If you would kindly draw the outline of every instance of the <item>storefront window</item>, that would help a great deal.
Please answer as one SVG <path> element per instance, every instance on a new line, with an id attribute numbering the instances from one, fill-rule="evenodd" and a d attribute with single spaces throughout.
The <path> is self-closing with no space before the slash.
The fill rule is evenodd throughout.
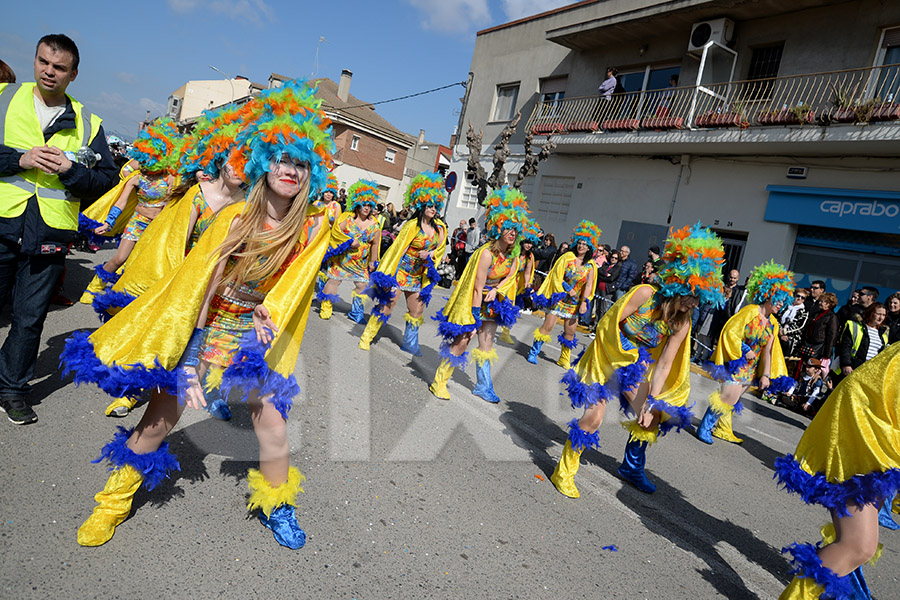
<path id="1" fill-rule="evenodd" d="M 872 286 L 879 289 L 881 300 L 900 289 L 900 258 L 857 252 L 798 245 L 794 257 L 792 267 L 798 287 L 809 287 L 813 280 L 825 280 L 827 291 L 835 293 L 839 302 L 839 306 L 844 304 L 853 290 L 865 286 Z"/>

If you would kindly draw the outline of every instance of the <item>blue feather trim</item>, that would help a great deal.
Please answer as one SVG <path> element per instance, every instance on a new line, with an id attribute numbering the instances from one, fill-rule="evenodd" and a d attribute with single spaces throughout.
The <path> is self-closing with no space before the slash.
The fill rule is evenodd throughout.
<path id="1" fill-rule="evenodd" d="M 592 446 L 599 449 L 599 430 L 593 433 L 589 433 L 580 428 L 578 424 L 578 419 L 574 419 L 567 423 L 569 430 L 569 434 L 568 438 L 573 449 L 580 451 Z"/>
<path id="2" fill-rule="evenodd" d="M 110 472 L 128 464 L 143 476 L 143 487 L 148 490 L 154 490 L 168 475 L 169 471 L 180 471 L 180 466 L 176 457 L 169 452 L 169 442 L 163 441 L 157 450 L 151 453 L 141 454 L 136 453 L 127 447 L 126 443 L 133 431 L 119 425 L 112 441 L 107 444 L 102 448 L 100 457 L 91 463 L 98 463 L 105 459 L 111 463 Z"/>
<path id="3" fill-rule="evenodd" d="M 660 423 L 660 434 L 664 435 L 674 428 L 678 432 L 691 426 L 693 417 L 692 409 L 693 405 L 687 406 L 675 406 L 649 395 L 648 394 L 649 408 L 667 413 L 671 418 Z"/>
<path id="4" fill-rule="evenodd" d="M 452 354 L 448 343 L 444 342 L 440 345 L 439 354 L 443 360 L 447 360 L 450 365 L 455 368 L 464 369 L 468 363 L 469 352 L 465 352 L 461 355 L 457 356 Z"/>
<path id="5" fill-rule="evenodd" d="M 123 308 L 136 299 L 136 297 L 126 292 L 122 292 L 111 290 L 106 291 L 95 295 L 92 302 L 92 306 L 99 319 L 105 323 L 114 316 L 108 312 L 113 308 Z"/>
<path id="6" fill-rule="evenodd" d="M 396 293 L 393 289 L 399 285 L 396 279 L 392 276 L 379 271 L 375 271 L 370 274 L 370 285 L 365 289 L 364 293 L 372 298 L 376 303 L 376 307 L 374 312 L 378 313 L 383 322 L 386 322 L 390 315 L 383 316 L 382 310 L 391 304 L 394 298 Z"/>
<path id="7" fill-rule="evenodd" d="M 861 507 L 866 504 L 874 504 L 900 491 L 900 469 L 893 468 L 883 472 L 874 472 L 863 475 L 856 475 L 842 482 L 829 482 L 823 473 L 811 475 L 802 469 L 792 454 L 775 459 L 775 477 L 780 485 L 790 493 L 798 493 L 806 504 L 818 504 L 835 511 L 841 517 L 848 517 L 847 505 L 853 505 Z"/>
<path id="8" fill-rule="evenodd" d="M 574 369 L 569 369 L 559 381 L 566 386 L 568 395 L 571 402 L 572 408 L 584 408 L 595 405 L 599 402 L 606 402 L 615 396 L 614 394 L 603 385 L 599 383 L 588 385 L 582 382 Z"/>
<path id="9" fill-rule="evenodd" d="M 326 270 L 330 265 L 331 260 L 336 257 L 341 256 L 351 249 L 352 244 L 354 240 L 353 239 L 349 239 L 333 248 L 329 248 L 326 252 L 321 262 L 321 269 Z"/>
<path id="10" fill-rule="evenodd" d="M 419 292 L 419 298 L 427 308 L 431 300 L 433 288 L 441 279 L 441 277 L 435 266 L 431 257 L 428 257 L 425 262 L 426 270 L 426 275 L 430 283 Z"/>
<path id="11" fill-rule="evenodd" d="M 741 358 L 726 362 L 724 365 L 718 365 L 711 361 L 707 361 L 703 363 L 702 367 L 709 375 L 713 379 L 720 382 L 731 381 L 736 373 L 746 366 L 748 362 L 743 355 Z"/>
<path id="12" fill-rule="evenodd" d="M 110 285 L 114 285 L 118 280 L 120 276 L 119 274 L 114 272 L 110 273 L 104 269 L 102 264 L 94 266 L 94 271 L 98 278 L 105 283 Z"/>
<path id="13" fill-rule="evenodd" d="M 243 333 L 238 350 L 234 357 L 234 362 L 224 370 L 220 390 L 225 398 L 231 389 L 240 388 L 244 394 L 242 400 L 246 402 L 252 391 L 257 390 L 260 397 L 271 396 L 267 401 L 273 404 L 284 419 L 288 418 L 293 398 L 301 392 L 293 374 L 285 377 L 270 368 L 265 360 L 265 355 L 271 344 L 262 344 L 257 340 L 255 330 Z"/>
<path id="14" fill-rule="evenodd" d="M 840 577 L 833 571 L 823 565 L 817 553 L 817 546 L 812 544 L 800 544 L 796 543 L 782 549 L 783 554 L 792 554 L 794 567 L 790 572 L 790 576 L 810 577 L 818 584 L 825 588 L 825 592 L 822 597 L 835 598 L 848 598 L 854 595 L 849 576 Z"/>
<path id="15" fill-rule="evenodd" d="M 78 232 L 86 237 L 89 243 L 97 246 L 101 246 L 108 241 L 112 241 L 118 243 L 121 238 L 120 234 L 113 236 L 97 235 L 93 230 L 104 224 L 87 217 L 82 213 L 79 213 Z"/>
<path id="16" fill-rule="evenodd" d="M 488 304 L 488 309 L 494 313 L 497 324 L 503 327 L 512 327 L 517 321 L 520 309 L 507 299 L 495 299 Z"/>
<path id="17" fill-rule="evenodd" d="M 795 380 L 788 376 L 780 376 L 770 381 L 770 384 L 766 391 L 770 393 L 786 393 L 792 389 L 796 384 Z"/>
<path id="18" fill-rule="evenodd" d="M 552 294 L 549 298 L 535 292 L 532 297 L 533 306 L 538 309 L 545 309 L 549 307 L 553 307 L 568 296 L 568 293 L 563 292 Z"/>
<path id="19" fill-rule="evenodd" d="M 617 369 L 616 374 L 621 392 L 630 392 L 635 391 L 644 380 L 652 362 L 652 358 L 649 352 L 644 346 L 638 347 L 638 359 L 632 364 Z"/>
<path id="20" fill-rule="evenodd" d="M 571 349 L 576 348 L 578 344 L 577 342 L 577 338 L 573 338 L 571 341 L 564 337 L 564 334 L 559 334 L 557 339 L 560 344 L 564 347 Z"/>
<path id="21" fill-rule="evenodd" d="M 636 414 L 633 409 L 630 403 L 624 395 L 623 393 L 618 396 L 620 407 L 620 409 L 625 416 L 630 417 L 636 417 Z"/>
<path id="22" fill-rule="evenodd" d="M 318 290 L 315 294 L 316 299 L 321 302 L 326 300 L 335 303 L 340 301 L 340 296 L 337 294 L 327 294 L 322 290 Z"/>
<path id="23" fill-rule="evenodd" d="M 386 323 L 390 318 L 390 314 L 386 314 L 381 311 L 379 307 L 375 307 L 372 312 L 372 316 L 376 317 L 382 324 Z"/>
<path id="24" fill-rule="evenodd" d="M 744 406 L 741 400 L 738 400 L 733 407 L 733 411 L 731 412 L 735 415 L 741 415 L 744 409 Z"/>
<path id="25" fill-rule="evenodd" d="M 174 396 L 178 394 L 178 380 L 176 371 L 167 370 L 156 360 L 154 366 L 148 368 L 142 364 L 130 365 L 125 368 L 114 363 L 110 366 L 103 364 L 97 356 L 89 339 L 89 331 L 76 331 L 67 339 L 60 357 L 60 365 L 63 377 L 73 372 L 75 384 L 92 383 L 113 397 L 136 396 L 145 390 L 158 389 Z"/>
<path id="26" fill-rule="evenodd" d="M 445 343 L 451 343 L 457 336 L 478 330 L 482 324 L 479 318 L 474 324 L 463 325 L 451 322 L 444 314 L 441 308 L 437 314 L 431 317 L 431 319 L 438 322 L 438 335 L 443 339 Z"/>
<path id="27" fill-rule="evenodd" d="M 571 363 L 571 366 L 574 368 L 579 362 L 586 351 L 587 347 L 583 347 L 581 351 Z"/>

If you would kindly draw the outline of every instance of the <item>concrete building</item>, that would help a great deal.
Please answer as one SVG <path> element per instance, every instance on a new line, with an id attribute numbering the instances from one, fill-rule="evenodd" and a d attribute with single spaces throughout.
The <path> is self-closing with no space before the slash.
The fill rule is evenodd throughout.
<path id="1" fill-rule="evenodd" d="M 252 82 L 246 78 L 239 76 L 233 79 L 203 80 L 190 80 L 169 95 L 166 115 L 178 121 L 186 123 L 195 121 L 204 111 L 233 102 L 245 102 L 251 97 L 266 87 L 261 84 Z"/>
<path id="2" fill-rule="evenodd" d="M 452 156 L 452 150 L 447 146 L 425 140 L 425 130 L 420 130 L 419 135 L 414 145 L 409 148 L 403 177 L 400 188 L 405 191 L 414 176 L 423 171 L 430 171 L 439 172 L 446 176 L 450 168 Z"/>
<path id="3" fill-rule="evenodd" d="M 688 0 L 676 3 L 647 0 L 589 0 L 478 32 L 451 170 L 464 174 L 467 157 L 463 125 L 484 126 L 483 165 L 490 171 L 491 146 L 518 111 L 523 116 L 512 142 L 507 171 L 514 174 L 522 163 L 525 131 L 534 133 L 537 146 L 549 135 L 559 146 L 525 186 L 533 213 L 544 229 L 565 240 L 579 220 L 588 218 L 602 226 L 604 243 L 631 246 L 635 260 L 641 260 L 650 245 L 661 245 L 668 228 L 701 221 L 718 231 L 726 243 L 729 267 L 740 268 L 744 277 L 752 267 L 772 258 L 795 269 L 801 286 L 822 278 L 842 302 L 856 286 L 875 285 L 885 295 L 900 288 L 900 103 L 900 8 L 900 2 L 801 0 L 787 3 L 774 0 Z M 480 215 L 472 186 L 465 182 L 449 198 L 448 223 Z M 609 66 L 617 67 L 624 92 L 603 97 L 597 92 Z"/>

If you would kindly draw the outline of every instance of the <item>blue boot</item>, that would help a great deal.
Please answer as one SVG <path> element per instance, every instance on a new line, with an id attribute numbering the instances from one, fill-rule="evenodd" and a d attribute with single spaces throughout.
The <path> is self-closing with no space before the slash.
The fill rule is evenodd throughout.
<path id="1" fill-rule="evenodd" d="M 406 324 L 401 349 L 415 356 L 421 356 L 422 354 L 419 348 L 419 326 L 424 322 L 424 317 L 416 318 L 412 317 L 406 312 L 405 317 Z"/>
<path id="2" fill-rule="evenodd" d="M 891 498 L 886 498 L 879 512 L 879 525 L 891 530 L 895 530 L 900 529 L 900 526 L 893 520 L 892 513 L 893 495 Z"/>
<path id="3" fill-rule="evenodd" d="M 618 469 L 618 473 L 625 479 L 641 491 L 649 494 L 656 491 L 656 485 L 649 481 L 646 476 L 644 470 L 646 459 L 646 454 L 647 442 L 635 440 L 634 438 L 630 437 L 625 449 L 625 453 L 622 465 Z"/>
<path id="4" fill-rule="evenodd" d="M 499 403 L 500 399 L 495 393 L 492 385 L 491 370 L 491 364 L 497 357 L 496 351 L 484 352 L 476 348 L 472 353 L 476 363 L 477 382 L 472 391 L 473 394 L 491 403 Z"/>
<path id="5" fill-rule="evenodd" d="M 701 441 L 707 444 L 713 444 L 713 438 L 711 433 L 713 428 L 719 420 L 720 414 L 715 412 L 709 407 L 708 407 L 697 429 L 697 438 Z"/>
<path id="6" fill-rule="evenodd" d="M 218 385 L 213 386 L 209 385 L 208 381 L 213 369 L 211 367 L 205 374 L 203 380 L 204 395 L 207 401 L 206 409 L 211 416 L 219 420 L 228 421 L 232 418 L 232 415 L 226 401 L 222 396 Z"/>
<path id="7" fill-rule="evenodd" d="M 352 295 L 351 308 L 347 315 L 350 320 L 360 324 L 364 322 L 364 304 L 361 296 L 353 292 Z"/>
<path id="8" fill-rule="evenodd" d="M 539 328 L 534 331 L 533 336 L 534 340 L 530 351 L 526 359 L 530 364 L 537 364 L 537 359 L 540 354 L 544 342 L 549 341 L 549 335 L 542 335 Z"/>
<path id="9" fill-rule="evenodd" d="M 863 575 L 862 567 L 859 567 L 847 576 L 854 593 L 848 597 L 848 600 L 871 600 L 872 597 Z"/>
<path id="10" fill-rule="evenodd" d="M 260 511 L 259 518 L 263 525 L 264 525 L 272 531 L 277 542 L 283 546 L 293 549 L 298 549 L 304 547 L 306 540 L 306 534 L 299 525 L 295 513 L 295 507 L 288 504 L 283 504 L 273 510 L 270 516 L 266 517 L 264 512 Z"/>

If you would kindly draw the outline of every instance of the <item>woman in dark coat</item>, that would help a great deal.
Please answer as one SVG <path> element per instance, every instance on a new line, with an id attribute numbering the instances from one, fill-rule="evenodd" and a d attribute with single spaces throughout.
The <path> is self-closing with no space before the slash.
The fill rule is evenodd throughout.
<path id="1" fill-rule="evenodd" d="M 802 358 L 817 358 L 821 360 L 830 360 L 832 356 L 838 337 L 837 325 L 838 319 L 833 310 L 837 305 L 837 298 L 833 293 L 827 292 L 821 295 L 817 303 L 820 310 L 808 319 L 801 342 L 800 351 Z"/>

